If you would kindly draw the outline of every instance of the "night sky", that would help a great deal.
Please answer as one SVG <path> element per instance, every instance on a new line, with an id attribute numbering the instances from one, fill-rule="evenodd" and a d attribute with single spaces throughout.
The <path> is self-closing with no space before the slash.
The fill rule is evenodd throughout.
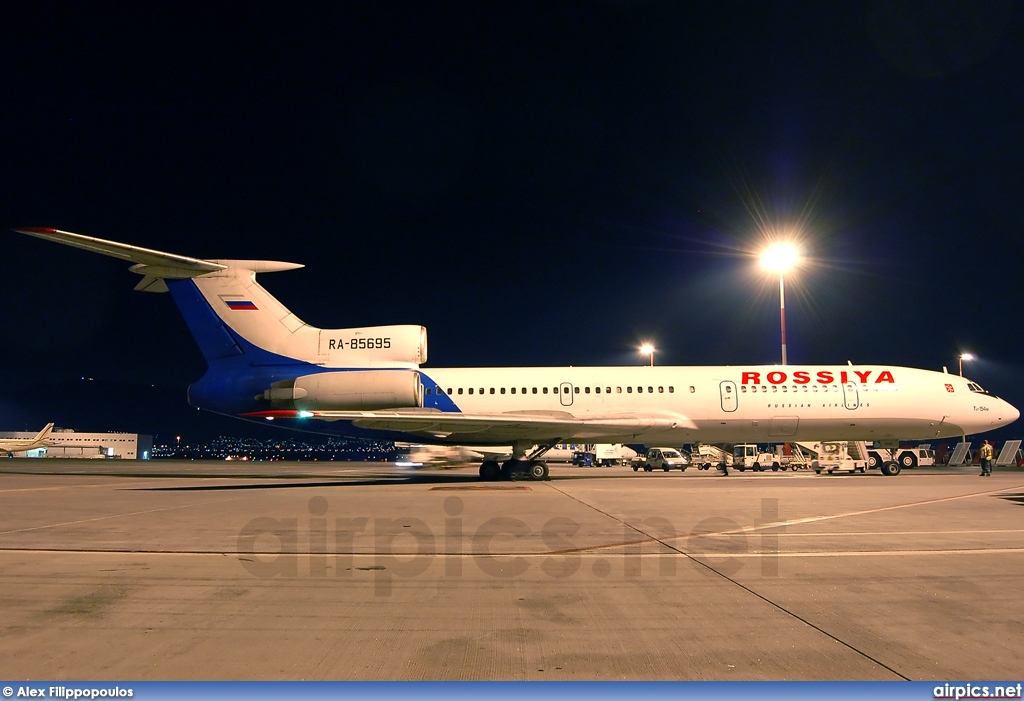
<path id="1" fill-rule="evenodd" d="M 1024 36 L 1020 6 L 1010 2 L 749 3 L 636 0 L 453 3 L 368 1 L 321 3 L 3 3 L 0 13 L 0 225 L 52 227 L 191 256 L 294 261 L 306 269 L 262 276 L 261 282 L 306 322 L 323 327 L 421 323 L 429 329 L 429 366 L 639 365 L 638 342 L 654 341 L 657 365 L 771 364 L 780 360 L 777 280 L 757 267 L 755 254 L 773 235 L 796 231 L 809 261 L 787 284 L 789 363 L 880 363 L 956 371 L 959 352 L 975 353 L 964 374 L 1020 407 L 1024 405 L 1024 326 L 1019 313 L 1024 179 Z M 0 430 L 30 430 L 49 422 L 83 431 L 125 430 L 191 439 L 263 430 L 188 408 L 184 391 L 205 365 L 168 295 L 134 293 L 135 277 L 123 262 L 4 231 L 0 283 Z M 1009 427 L 995 437 L 1024 437 L 1024 427 Z"/>

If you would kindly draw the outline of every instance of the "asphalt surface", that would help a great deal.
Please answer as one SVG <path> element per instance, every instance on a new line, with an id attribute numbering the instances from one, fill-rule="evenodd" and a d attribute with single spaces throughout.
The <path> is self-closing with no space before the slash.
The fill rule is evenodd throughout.
<path id="1" fill-rule="evenodd" d="M 0 462 L 0 677 L 12 679 L 180 679 L 511 680 L 1018 679 L 1024 657 L 1024 473 L 1014 467 L 980 479 L 975 468 L 920 468 L 895 477 L 798 473 L 633 472 L 627 468 L 582 468 L 554 465 L 548 482 L 479 483 L 474 468 L 411 471 L 384 464 L 30 460 Z"/>

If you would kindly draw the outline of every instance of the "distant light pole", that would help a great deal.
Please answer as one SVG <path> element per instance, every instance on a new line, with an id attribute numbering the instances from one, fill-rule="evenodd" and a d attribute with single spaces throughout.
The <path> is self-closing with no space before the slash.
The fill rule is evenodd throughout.
<path id="1" fill-rule="evenodd" d="M 656 348 L 650 343 L 646 342 L 641 345 L 639 350 L 641 354 L 650 356 L 650 366 L 653 367 L 654 365 L 654 355 Z"/>
<path id="2" fill-rule="evenodd" d="M 962 378 L 963 374 L 963 361 L 965 360 L 970 361 L 976 359 L 973 355 L 969 353 L 963 353 L 958 356 L 959 366 L 959 373 Z"/>
<path id="3" fill-rule="evenodd" d="M 760 259 L 762 267 L 779 274 L 781 339 L 782 365 L 787 365 L 787 352 L 784 293 L 784 275 L 795 267 L 800 261 L 799 254 L 793 245 L 785 243 L 779 243 L 771 246 L 765 250 Z"/>
<path id="4" fill-rule="evenodd" d="M 176 452 L 180 451 L 180 443 L 181 437 L 180 435 L 176 437 L 177 443 L 177 445 Z"/>

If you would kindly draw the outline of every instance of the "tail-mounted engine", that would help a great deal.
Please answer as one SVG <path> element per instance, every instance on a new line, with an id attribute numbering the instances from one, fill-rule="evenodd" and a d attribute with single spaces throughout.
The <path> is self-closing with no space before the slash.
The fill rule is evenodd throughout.
<path id="1" fill-rule="evenodd" d="M 302 376 L 291 380 L 276 382 L 255 399 L 270 402 L 272 409 L 319 410 L 369 410 L 417 407 L 422 406 L 422 387 L 419 373 L 413 369 L 334 371 Z"/>

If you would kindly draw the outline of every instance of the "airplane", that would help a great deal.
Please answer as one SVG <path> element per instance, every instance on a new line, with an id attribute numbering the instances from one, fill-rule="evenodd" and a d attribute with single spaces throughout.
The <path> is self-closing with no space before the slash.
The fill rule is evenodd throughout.
<path id="1" fill-rule="evenodd" d="M 352 437 L 439 444 L 512 446 L 508 460 L 485 459 L 479 469 L 481 480 L 549 477 L 544 451 L 564 442 L 675 445 L 702 443 L 762 443 L 816 440 L 868 440 L 894 444 L 901 439 L 932 439 L 980 433 L 1016 422 L 1020 411 L 966 378 L 944 372 L 885 365 L 837 365 L 427 368 L 427 329 L 416 324 L 321 330 L 305 323 L 256 282 L 256 275 L 302 268 L 301 264 L 261 260 L 200 259 L 48 228 L 19 228 L 17 232 L 133 262 L 130 270 L 142 276 L 135 290 L 170 293 L 208 364 L 207 372 L 188 388 L 188 402 L 197 408 L 249 420 L 273 420 L 294 429 Z M 881 466 L 885 475 L 897 475 L 900 466 L 892 461 Z"/>
<path id="2" fill-rule="evenodd" d="M 53 445 L 52 439 L 49 438 L 54 425 L 52 422 L 46 425 L 34 438 L 22 438 L 0 439 L 0 454 L 10 455 L 15 452 L 26 451 Z"/>

